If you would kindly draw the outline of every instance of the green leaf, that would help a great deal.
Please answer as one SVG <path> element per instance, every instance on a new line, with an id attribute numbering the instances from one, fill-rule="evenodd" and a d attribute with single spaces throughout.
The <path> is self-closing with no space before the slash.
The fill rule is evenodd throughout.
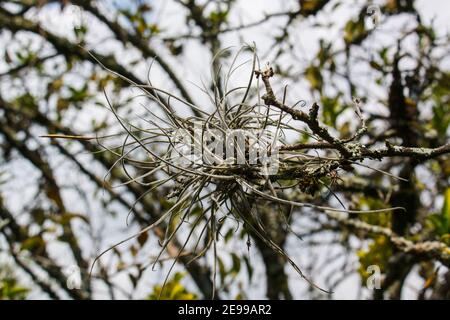
<path id="1" fill-rule="evenodd" d="M 218 264 L 220 277 L 223 282 L 227 274 L 226 270 L 225 265 L 222 260 L 218 256 L 217 258 L 217 262 Z"/>
<path id="2" fill-rule="evenodd" d="M 447 188 L 444 194 L 444 202 L 443 207 L 441 213 L 442 220 L 443 222 L 443 227 L 445 228 L 446 232 L 446 233 L 450 233 L 450 187 L 448 188 Z"/>
<path id="3" fill-rule="evenodd" d="M 379 71 L 383 72 L 383 68 L 379 63 L 374 60 L 371 60 L 370 63 L 369 63 L 372 68 L 378 71 Z"/>
<path id="4" fill-rule="evenodd" d="M 31 237 L 22 242 L 21 247 L 22 250 L 26 250 L 31 251 L 40 250 L 44 248 L 45 247 L 45 243 L 41 236 L 35 236 Z"/>
<path id="5" fill-rule="evenodd" d="M 347 44 L 357 44 L 364 39 L 367 34 L 367 30 L 366 32 L 365 27 L 364 19 L 360 18 L 356 21 L 351 20 L 346 23 L 344 30 L 344 39 Z"/>
<path id="6" fill-rule="evenodd" d="M 209 19 L 212 23 L 214 25 L 218 25 L 227 20 L 227 18 L 228 12 L 224 11 L 222 11 L 216 12 L 214 11 L 210 13 Z"/>
<path id="7" fill-rule="evenodd" d="M 431 226 L 435 233 L 440 236 L 445 236 L 446 234 L 450 234 L 450 187 L 445 190 L 444 196 L 444 201 L 442 209 L 440 213 L 435 213 L 427 216 L 427 221 Z"/>
<path id="8" fill-rule="evenodd" d="M 143 232 L 145 233 L 141 233 L 137 238 L 137 240 L 140 246 L 142 247 L 144 246 L 148 239 L 148 232 Z"/>
<path id="9" fill-rule="evenodd" d="M 153 291 L 147 298 L 150 300 L 155 300 L 159 299 L 164 300 L 195 300 L 198 298 L 196 294 L 188 291 L 181 283 L 181 282 L 185 276 L 185 273 L 176 272 L 170 280 L 168 280 L 164 288 L 164 289 L 159 285 L 153 286 Z"/>
<path id="10" fill-rule="evenodd" d="M 233 253 L 231 254 L 232 260 L 232 264 L 231 273 L 235 275 L 239 273 L 241 266 L 241 261 L 237 254 Z"/>
<path id="11" fill-rule="evenodd" d="M 305 75 L 306 79 L 310 82 L 310 84 L 313 89 L 321 91 L 323 84 L 323 79 L 320 71 L 318 67 L 313 66 L 309 66 L 305 71 Z"/>
<path id="12" fill-rule="evenodd" d="M 330 126 L 334 126 L 336 125 L 336 121 L 338 117 L 345 109 L 345 107 L 339 101 L 340 96 L 339 94 L 334 97 L 327 97 L 325 96 L 321 97 L 321 101 L 323 113 L 324 120 L 325 124 L 329 125 Z"/>
<path id="13" fill-rule="evenodd" d="M 68 225 L 71 221 L 72 219 L 76 218 L 80 219 L 86 223 L 89 223 L 89 218 L 81 214 L 76 213 L 66 212 L 66 213 L 59 215 L 55 215 L 51 217 L 51 220 L 62 225 Z"/>
<path id="14" fill-rule="evenodd" d="M 254 271 L 249 259 L 247 256 L 244 256 L 243 259 L 247 270 L 249 281 L 252 279 L 253 275 L 253 271 Z"/>

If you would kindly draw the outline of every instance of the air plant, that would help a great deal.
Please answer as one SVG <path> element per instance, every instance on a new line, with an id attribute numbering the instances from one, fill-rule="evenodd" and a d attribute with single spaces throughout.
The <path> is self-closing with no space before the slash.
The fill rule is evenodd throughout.
<path id="1" fill-rule="evenodd" d="M 202 257 L 211 249 L 214 254 L 213 282 L 215 287 L 217 247 L 221 227 L 228 218 L 237 221 L 280 255 L 313 287 L 329 292 L 314 283 L 282 248 L 274 242 L 259 216 L 257 202 L 265 201 L 276 204 L 282 216 L 281 206 L 308 208 L 321 212 L 364 213 L 391 212 L 399 207 L 374 210 L 348 210 L 326 181 L 327 177 L 335 184 L 339 178 L 338 172 L 359 163 L 367 154 L 367 149 L 356 141 L 366 129 L 359 105 L 355 106 L 355 111 L 361 121 L 361 127 L 352 138 L 344 140 L 334 138 L 318 121 L 318 105 L 314 104 L 308 113 L 301 110 L 307 103 L 301 100 L 291 105 L 286 104 L 286 87 L 281 101 L 276 98 L 269 80 L 275 74 L 269 64 L 262 70 L 254 47 L 248 45 L 237 52 L 226 73 L 214 67 L 212 89 L 200 88 L 208 97 L 213 110 L 210 112 L 152 84 L 149 76 L 147 85 L 137 84 L 119 74 L 109 71 L 136 87 L 163 112 L 160 116 L 146 105 L 145 126 L 135 124 L 120 115 L 105 93 L 108 105 L 121 127 L 124 137 L 122 143 L 112 147 L 104 146 L 106 151 L 118 156 L 115 166 L 121 166 L 130 183 L 140 184 L 146 188 L 144 196 L 159 188 L 167 187 L 171 190 L 166 197 L 174 200 L 170 208 L 163 213 L 159 219 L 132 236 L 109 248 L 98 256 L 94 262 L 111 249 L 154 228 L 163 222 L 169 222 L 159 253 L 153 264 L 155 266 L 170 243 L 184 226 L 190 227 L 181 249 L 175 258 L 165 280 L 165 284 L 172 269 L 180 256 L 193 238 L 194 230 L 200 230 L 196 242 L 191 244 L 192 260 Z M 300 202 L 294 197 L 300 192 L 314 197 L 324 186 L 340 202 L 341 208 L 319 205 L 314 202 Z M 230 88 L 230 79 L 245 63 L 252 65 L 246 86 Z M 316 141 L 308 144 L 287 144 L 287 132 L 305 135 Z M 174 103 L 193 111 L 195 115 L 183 116 L 175 111 Z M 243 144 L 233 138 L 229 142 L 230 133 L 240 132 L 244 134 Z M 243 64 L 237 64 L 238 57 L 251 51 L 251 58 Z M 330 149 L 336 152 L 336 156 L 325 155 L 310 150 Z M 287 232 L 293 232 L 289 225 L 288 219 L 284 218 Z M 307 124 L 308 128 L 299 128 L 298 121 Z M 99 142 L 111 137 L 95 137 Z M 195 208 L 200 208 L 200 214 L 193 214 Z"/>

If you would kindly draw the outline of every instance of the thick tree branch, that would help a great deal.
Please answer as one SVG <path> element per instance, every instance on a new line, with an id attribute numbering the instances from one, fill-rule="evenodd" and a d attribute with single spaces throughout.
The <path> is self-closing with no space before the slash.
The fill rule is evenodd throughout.
<path id="1" fill-rule="evenodd" d="M 354 229 L 371 234 L 383 235 L 387 237 L 394 246 L 399 250 L 405 253 L 412 255 L 418 259 L 427 260 L 435 259 L 441 262 L 446 266 L 450 266 L 450 248 L 442 242 L 436 241 L 432 241 L 414 242 L 403 237 L 396 235 L 391 229 L 379 226 L 369 224 L 360 220 L 351 218 L 344 214 L 335 212 L 326 211 L 326 215 L 330 218 L 340 223 L 341 224 Z"/>

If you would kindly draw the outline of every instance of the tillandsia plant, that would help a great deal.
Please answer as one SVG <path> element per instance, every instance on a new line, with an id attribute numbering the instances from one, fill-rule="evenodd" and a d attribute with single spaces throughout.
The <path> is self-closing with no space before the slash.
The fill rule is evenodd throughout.
<path id="1" fill-rule="evenodd" d="M 152 265 L 156 265 L 180 231 L 185 235 L 184 242 L 175 257 L 162 287 L 161 294 L 173 268 L 180 257 L 187 256 L 193 261 L 205 255 L 210 249 L 214 255 L 213 278 L 214 287 L 217 271 L 217 243 L 221 238 L 221 229 L 227 224 L 236 223 L 244 232 L 256 237 L 285 260 L 312 286 L 324 292 L 331 292 L 312 281 L 272 236 L 267 224 L 281 222 L 286 233 L 295 233 L 290 226 L 290 216 L 294 207 L 303 207 L 351 224 L 351 214 L 382 213 L 403 214 L 403 207 L 391 207 L 369 210 L 354 210 L 333 191 L 333 185 L 340 182 L 344 176 L 358 175 L 357 166 L 377 171 L 391 179 L 406 180 L 363 163 L 367 159 L 381 160 L 386 157 L 398 156 L 413 157 L 420 161 L 449 152 L 450 144 L 433 149 L 397 146 L 386 141 L 386 146 L 377 148 L 366 146 L 360 139 L 367 130 L 361 100 L 354 97 L 352 102 L 359 125 L 351 137 L 343 138 L 334 135 L 331 130 L 319 121 L 320 106 L 315 102 L 308 108 L 304 100 L 288 103 L 286 85 L 280 99 L 275 93 L 270 82 L 276 75 L 269 64 L 262 67 L 254 46 L 245 46 L 237 52 L 226 72 L 219 68 L 212 68 L 213 88 L 200 88 L 208 98 L 212 107 L 210 112 L 152 84 L 149 76 L 147 85 L 139 85 L 124 76 L 104 67 L 116 76 L 142 91 L 142 95 L 158 106 L 163 114 L 158 114 L 154 108 L 144 105 L 146 116 L 140 118 L 145 125 L 137 124 L 121 115 L 105 93 L 108 106 L 121 126 L 123 141 L 108 147 L 106 142 L 115 136 L 87 137 L 52 135 L 47 137 L 96 140 L 109 153 L 117 158 L 111 170 L 119 167 L 127 177 L 125 184 L 139 184 L 147 190 L 142 197 L 158 188 L 165 190 L 170 204 L 165 212 L 155 221 L 132 236 L 107 249 L 96 258 L 92 267 L 100 257 L 120 244 L 142 235 L 164 223 L 166 227 L 160 251 Z M 247 63 L 251 65 L 247 85 L 230 88 L 230 78 Z M 336 207 L 320 205 L 323 192 L 336 199 Z M 182 116 L 174 105 L 189 107 L 195 115 Z M 306 142 L 289 144 L 289 136 L 307 137 Z M 265 209 L 276 215 L 271 222 L 261 218 Z M 250 58 L 243 63 L 238 63 L 241 56 L 251 53 Z M 217 54 L 213 64 L 224 51 Z M 135 211 L 132 205 L 128 216 Z"/>

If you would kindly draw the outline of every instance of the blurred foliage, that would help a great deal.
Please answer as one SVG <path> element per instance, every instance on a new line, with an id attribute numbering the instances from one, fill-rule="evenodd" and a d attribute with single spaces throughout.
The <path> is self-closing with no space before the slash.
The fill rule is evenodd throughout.
<path id="1" fill-rule="evenodd" d="M 31 290 L 19 284 L 19 282 L 10 265 L 4 264 L 0 264 L 0 300 L 21 300 L 26 299 L 28 293 Z"/>
<path id="2" fill-rule="evenodd" d="M 440 213 L 431 214 L 427 217 L 428 221 L 431 225 L 435 233 L 444 241 L 450 244 L 450 188 L 447 188 L 444 194 L 444 199 L 442 209 Z"/>
<path id="3" fill-rule="evenodd" d="M 181 283 L 186 274 L 180 272 L 176 272 L 166 283 L 164 289 L 161 285 L 157 285 L 153 287 L 153 291 L 148 297 L 149 300 L 195 300 L 199 297 L 194 293 L 189 292 Z"/>
<path id="4" fill-rule="evenodd" d="M 56 37 L 44 36 L 45 23 L 35 29 L 23 30 L 32 20 L 14 27 L 7 27 L 7 16 L 0 12 L 0 29 L 7 42 L 1 53 L 7 72 L 1 75 L 1 99 L 8 102 L 0 106 L 0 141 L 1 185 L 4 171 L 13 168 L 21 173 L 25 162 L 33 167 L 33 174 L 24 173 L 31 179 L 36 175 L 34 186 L 22 196 L 27 201 L 20 210 L 1 198 L 2 215 L 10 214 L 7 219 L 0 215 L 1 243 L 10 242 L 14 251 L 31 255 L 34 266 L 47 274 L 53 284 L 74 299 L 86 298 L 77 292 L 67 291 L 62 268 L 49 254 L 53 245 L 62 245 L 68 263 L 77 258 L 84 274 L 88 274 L 93 250 L 98 254 L 110 241 L 100 241 L 110 226 L 105 221 L 109 218 L 122 224 L 131 204 L 144 213 L 142 217 L 132 211 L 129 222 L 141 228 L 156 220 L 155 216 L 169 209 L 174 203 L 165 189 L 142 196 L 155 177 L 149 176 L 140 189 L 127 181 L 128 172 L 112 169 L 104 180 L 103 175 L 118 160 L 116 154 L 91 147 L 100 141 L 49 141 L 38 137 L 46 133 L 64 133 L 68 130 L 92 136 L 110 134 L 115 129 L 110 116 L 102 114 L 105 103 L 103 90 L 107 91 L 114 105 L 125 117 L 138 116 L 133 104 L 130 109 L 129 88 L 123 80 L 103 68 L 80 48 L 89 48 L 116 72 L 127 72 L 141 76 L 144 83 L 147 79 L 144 70 L 156 58 L 159 80 L 170 82 L 170 91 L 181 93 L 177 80 L 197 81 L 200 77 L 181 68 L 189 61 L 185 55 L 193 47 L 201 51 L 205 66 L 210 64 L 210 59 L 227 46 L 228 39 L 250 40 L 239 33 L 243 25 L 236 15 L 238 1 L 187 1 L 172 3 L 181 16 L 172 21 L 157 4 L 141 1 L 116 2 L 105 10 L 104 21 L 80 6 L 73 6 L 108 29 L 108 37 L 99 39 L 94 23 L 83 21 L 70 28 L 67 37 L 62 37 L 60 30 L 50 30 Z M 388 0 L 380 2 L 385 21 L 397 15 L 410 19 L 396 40 L 390 30 L 372 31 L 366 25 L 368 0 L 352 8 L 352 14 L 333 39 L 317 39 L 317 51 L 300 47 L 298 37 L 304 26 L 325 30 L 336 27 L 328 13 L 339 8 L 344 1 L 294 0 L 292 12 L 276 13 L 279 20 L 272 28 L 265 28 L 275 19 L 269 13 L 252 27 L 250 35 L 263 31 L 268 51 L 262 54 L 275 65 L 276 77 L 285 77 L 283 84 L 295 85 L 303 80 L 312 98 L 320 104 L 320 120 L 337 131 L 332 133 L 341 138 L 350 138 L 353 130 L 352 96 L 367 97 L 371 108 L 361 110 L 368 122 L 369 132 L 364 138 L 369 144 L 382 145 L 388 139 L 401 142 L 398 132 L 392 130 L 392 111 L 388 101 L 396 58 L 408 62 L 400 66 L 399 86 L 406 108 L 398 114 L 404 115 L 411 110 L 419 110 L 420 117 L 404 127 L 415 130 L 420 147 L 437 147 L 449 141 L 450 113 L 450 73 L 442 66 L 448 47 L 448 35 L 438 36 L 432 21 L 428 23 L 416 16 L 411 0 Z M 238 246 L 240 250 L 220 251 L 217 257 L 217 291 L 237 299 L 251 297 L 245 283 L 261 282 L 254 274 L 259 267 L 283 273 L 285 267 L 255 266 L 247 252 L 262 249 L 247 232 L 232 223 L 218 222 L 219 230 L 214 237 L 230 247 Z M 439 240 L 450 244 L 450 157 L 420 163 L 420 169 L 433 174 L 432 186 L 410 176 L 417 197 L 427 193 L 432 200 L 422 201 L 415 224 L 420 226 L 415 234 L 404 236 L 413 240 Z M 307 175 L 280 182 L 287 186 L 299 182 L 297 198 L 301 201 L 326 201 L 340 197 L 350 209 L 380 209 L 389 207 L 392 195 L 404 189 L 397 181 L 384 180 L 379 172 L 360 172 L 356 175 L 366 182 L 360 189 L 352 189 L 338 179 L 325 178 L 321 180 L 336 192 L 336 197 L 326 188 L 324 198 L 314 197 L 323 186 Z M 128 246 L 111 249 L 112 263 L 101 265 L 95 279 L 109 286 L 111 279 L 107 276 L 125 273 L 134 291 L 139 284 L 147 266 L 138 259 L 163 242 L 165 236 L 144 233 L 132 240 Z M 376 264 L 386 273 L 388 260 L 395 252 L 386 237 L 361 234 L 333 224 L 313 215 L 307 223 L 321 229 L 310 234 L 339 233 L 344 254 L 348 256 L 350 234 L 369 244 L 367 249 L 356 252 L 359 263 L 358 272 L 363 284 L 368 276 L 367 267 Z M 184 285 L 186 273 L 178 272 L 170 277 L 163 290 L 161 283 L 153 287 L 148 299 L 197 299 L 205 294 L 189 292 Z M 11 267 L 1 265 L 0 270 L 0 299 L 26 299 L 29 290 L 23 287 Z M 13 21 L 39 16 L 39 11 L 56 4 L 41 0 L 35 9 L 24 1 L 5 1 L 1 9 L 20 8 Z M 360 214 L 356 218 L 368 224 L 392 228 L 393 214 Z M 383 170 L 397 174 L 406 162 L 393 159 L 381 163 Z M 435 262 L 420 263 L 424 279 L 435 279 Z M 181 217 L 175 214 L 168 223 L 167 235 L 174 231 Z M 364 72 L 368 83 L 353 79 L 351 70 Z M 373 32 L 393 40 L 389 44 L 373 41 Z M 317 140 L 305 131 L 298 140 L 304 144 Z M 1 191 L 21 192 L 24 187 L 7 184 Z M 317 243 L 305 237 L 303 244 L 306 249 L 316 249 Z M 77 212 L 71 212 L 71 192 L 77 196 Z M 194 219 L 202 214 L 202 208 L 195 206 L 190 214 Z M 354 170 L 351 165 L 337 174 L 344 177 Z M 61 11 L 72 6 L 71 1 L 60 1 Z M 276 224 L 279 233 L 286 234 L 285 222 Z M 292 219 L 305 218 L 301 210 L 292 213 Z M 443 197 L 443 208 L 437 208 L 435 199 Z M 297 87 L 287 100 L 303 93 Z M 228 62 L 229 54 L 221 52 L 221 62 Z M 212 267 L 207 275 L 202 269 L 200 276 L 211 279 Z M 114 184 L 123 184 L 121 189 L 108 189 Z M 316 17 L 324 7 L 327 13 Z"/>
<path id="5" fill-rule="evenodd" d="M 367 271 L 368 267 L 372 265 L 377 265 L 382 273 L 386 272 L 387 263 L 389 258 L 392 254 L 392 247 L 386 237 L 381 235 L 375 237 L 369 245 L 367 250 L 361 250 L 357 252 L 357 254 L 359 261 L 358 273 L 360 274 L 362 283 L 364 286 L 368 278 L 372 274 Z"/>

